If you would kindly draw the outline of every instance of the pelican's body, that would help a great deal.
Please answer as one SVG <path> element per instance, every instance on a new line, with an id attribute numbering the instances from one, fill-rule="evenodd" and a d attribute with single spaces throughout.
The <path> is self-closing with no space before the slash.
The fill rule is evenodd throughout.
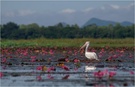
<path id="1" fill-rule="evenodd" d="M 85 54 L 86 58 L 90 59 L 94 59 L 99 60 L 95 52 L 88 52 L 89 42 L 88 40 L 81 48 L 81 49 L 85 47 L 86 46 L 85 50 Z"/>
<path id="2" fill-rule="evenodd" d="M 98 60 L 97 57 L 96 53 L 94 52 L 85 52 L 85 56 L 89 59 L 94 59 Z"/>

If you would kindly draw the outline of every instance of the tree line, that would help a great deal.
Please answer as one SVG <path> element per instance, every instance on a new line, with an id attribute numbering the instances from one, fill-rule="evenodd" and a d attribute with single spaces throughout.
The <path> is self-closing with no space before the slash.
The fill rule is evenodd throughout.
<path id="1" fill-rule="evenodd" d="M 130 26 L 123 26 L 119 24 L 119 23 L 115 25 L 111 25 L 111 24 L 107 26 L 97 26 L 96 24 L 92 24 L 84 27 L 80 27 L 76 24 L 72 25 L 63 25 L 62 23 L 58 23 L 57 25 L 45 27 L 46 26 L 39 26 L 38 24 L 34 23 L 26 25 L 23 24 L 19 25 L 13 22 L 8 22 L 8 23 L 1 25 L 0 24 L 1 38 L 4 39 L 25 39 L 42 38 L 40 37 L 47 38 L 134 38 L 134 24 Z"/>

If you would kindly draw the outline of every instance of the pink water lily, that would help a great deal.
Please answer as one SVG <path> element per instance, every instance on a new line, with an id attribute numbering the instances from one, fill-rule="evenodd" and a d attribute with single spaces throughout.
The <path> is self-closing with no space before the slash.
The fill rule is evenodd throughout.
<path id="1" fill-rule="evenodd" d="M 99 70 L 98 72 L 94 72 L 94 77 L 101 79 L 103 76 L 108 76 L 109 78 L 109 79 L 116 75 L 116 72 L 114 71 L 109 71 L 106 69 L 102 71 Z"/>
<path id="2" fill-rule="evenodd" d="M 79 68 L 74 68 L 75 71 L 79 70 L 77 69 Z"/>
<path id="3" fill-rule="evenodd" d="M 80 60 L 76 58 L 74 59 L 74 63 L 76 63 L 80 62 Z"/>
<path id="4" fill-rule="evenodd" d="M 37 76 L 36 78 L 39 82 L 40 80 L 41 82 L 42 78 L 41 76 Z"/>
<path id="5" fill-rule="evenodd" d="M 34 59 L 36 58 L 36 56 L 32 56 L 29 58 Z"/>
<path id="6" fill-rule="evenodd" d="M 130 74 L 133 75 L 134 75 L 134 71 L 130 71 Z"/>
<path id="7" fill-rule="evenodd" d="M 4 77 L 3 76 L 3 73 L 1 71 L 0 73 L 0 78 Z"/>
<path id="8" fill-rule="evenodd" d="M 63 65 L 62 68 L 67 71 L 69 71 L 70 70 L 68 66 Z"/>
<path id="9" fill-rule="evenodd" d="M 54 77 L 49 74 L 47 76 L 48 79 L 54 79 Z"/>
<path id="10" fill-rule="evenodd" d="M 94 77 L 101 79 L 104 75 L 104 73 L 103 72 L 99 70 L 98 72 L 94 72 Z"/>
<path id="11" fill-rule="evenodd" d="M 108 75 L 108 73 L 109 73 L 107 69 L 106 69 L 102 71 L 104 74 L 104 76 Z"/>
<path id="12" fill-rule="evenodd" d="M 28 56 L 28 52 L 26 51 L 21 53 L 25 56 Z"/>
<path id="13" fill-rule="evenodd" d="M 30 59 L 31 57 L 31 62 L 35 62 L 36 60 L 36 56 L 31 56 Z"/>
<path id="14" fill-rule="evenodd" d="M 109 84 L 109 87 L 116 87 L 112 84 Z"/>
<path id="15" fill-rule="evenodd" d="M 118 58 L 118 56 L 116 54 L 111 57 L 115 58 Z"/>
<path id="16" fill-rule="evenodd" d="M 64 60 L 67 62 L 69 62 L 69 59 L 67 58 Z"/>
<path id="17" fill-rule="evenodd" d="M 92 52 L 96 52 L 97 50 L 94 49 L 94 48 L 90 51 Z"/>
<path id="18" fill-rule="evenodd" d="M 6 63 L 7 59 L 5 58 L 3 58 L 1 62 L 4 63 Z"/>
<path id="19" fill-rule="evenodd" d="M 42 70 L 42 66 L 39 66 L 35 69 L 38 70 Z"/>
<path id="20" fill-rule="evenodd" d="M 116 72 L 114 71 L 110 71 L 109 74 L 109 78 L 111 78 L 116 75 Z"/>
<path id="21" fill-rule="evenodd" d="M 62 79 L 68 79 L 70 75 L 65 75 L 67 76 L 62 77 Z"/>
<path id="22" fill-rule="evenodd" d="M 130 52 L 129 58 L 133 58 L 133 56 Z"/>
<path id="23" fill-rule="evenodd" d="M 6 69 L 6 66 L 2 66 L 2 69 Z"/>
<path id="24" fill-rule="evenodd" d="M 47 72 L 54 71 L 56 69 L 53 67 L 49 67 L 47 70 Z"/>
<path id="25" fill-rule="evenodd" d="M 54 54 L 53 50 L 50 50 L 49 52 L 52 56 Z"/>

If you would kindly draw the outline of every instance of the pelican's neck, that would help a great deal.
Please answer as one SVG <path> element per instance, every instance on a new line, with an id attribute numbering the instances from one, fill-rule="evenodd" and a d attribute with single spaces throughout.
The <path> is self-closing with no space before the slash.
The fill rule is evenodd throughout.
<path id="1" fill-rule="evenodd" d="M 88 52 L 89 43 L 88 45 L 87 43 L 85 50 L 85 52 Z"/>

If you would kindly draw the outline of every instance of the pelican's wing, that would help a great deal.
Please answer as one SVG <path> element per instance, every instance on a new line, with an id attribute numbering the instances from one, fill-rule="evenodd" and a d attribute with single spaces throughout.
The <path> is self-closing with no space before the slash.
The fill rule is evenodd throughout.
<path id="1" fill-rule="evenodd" d="M 97 55 L 94 51 L 94 56 L 95 56 L 97 60 L 99 60 Z"/>

